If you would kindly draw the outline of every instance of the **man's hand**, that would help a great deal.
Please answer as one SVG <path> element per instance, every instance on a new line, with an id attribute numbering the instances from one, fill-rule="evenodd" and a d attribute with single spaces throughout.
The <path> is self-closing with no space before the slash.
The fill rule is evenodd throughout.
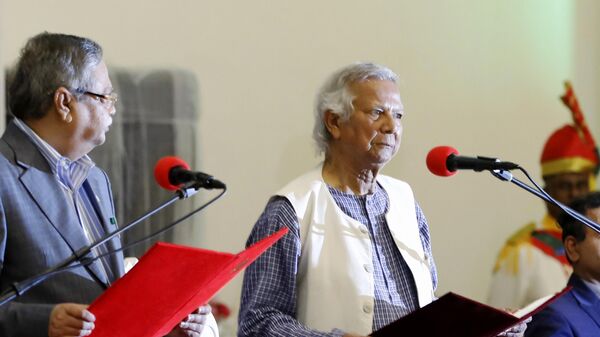
<path id="1" fill-rule="evenodd" d="M 522 337 L 527 327 L 527 323 L 531 322 L 531 317 L 526 320 L 514 326 L 498 335 L 498 337 Z"/>
<path id="2" fill-rule="evenodd" d="M 195 311 L 190 314 L 177 326 L 166 336 L 168 337 L 200 337 L 205 325 L 208 316 L 211 312 L 211 308 L 208 304 L 199 308 Z"/>
<path id="3" fill-rule="evenodd" d="M 49 320 L 48 333 L 48 337 L 73 337 L 86 336 L 90 335 L 94 327 L 95 316 L 87 310 L 87 305 L 72 303 L 62 303 L 56 305 L 51 312 Z"/>

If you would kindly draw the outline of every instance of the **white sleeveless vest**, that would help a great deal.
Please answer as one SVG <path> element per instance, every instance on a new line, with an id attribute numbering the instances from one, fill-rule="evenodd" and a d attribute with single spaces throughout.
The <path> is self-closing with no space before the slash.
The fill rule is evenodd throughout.
<path id="1" fill-rule="evenodd" d="M 348 216 L 338 207 L 323 180 L 320 167 L 293 181 L 277 193 L 290 201 L 298 217 L 302 244 L 302 249 L 297 278 L 297 320 L 311 328 L 327 332 L 337 327 L 347 332 L 366 335 L 372 332 L 374 301 L 374 285 L 372 260 L 372 245 L 367 227 Z M 429 262 L 423 250 L 416 218 L 414 197 L 409 185 L 399 180 L 379 175 L 377 180 L 388 194 L 390 203 L 389 209 L 386 219 L 395 243 L 410 269 L 416 284 L 419 306 L 428 305 L 434 298 Z"/>

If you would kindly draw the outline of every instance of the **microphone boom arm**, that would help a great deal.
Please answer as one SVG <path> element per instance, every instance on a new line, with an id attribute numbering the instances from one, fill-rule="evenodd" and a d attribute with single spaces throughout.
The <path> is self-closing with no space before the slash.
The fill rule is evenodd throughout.
<path id="1" fill-rule="evenodd" d="M 41 273 L 19 282 L 15 282 L 11 285 L 12 289 L 5 291 L 0 297 L 0 307 L 9 302 L 22 295 L 30 289 L 43 281 L 48 277 L 55 274 L 60 271 L 69 269 L 69 266 L 78 260 L 82 266 L 90 265 L 95 259 L 86 256 L 95 248 L 107 242 L 116 236 L 124 232 L 178 200 L 188 198 L 192 196 L 197 192 L 200 187 L 193 183 L 192 185 L 178 189 L 172 197 L 157 207 L 137 218 L 125 226 L 120 228 L 115 231 L 108 234 L 89 245 L 83 247 L 75 252 L 68 258 Z"/>
<path id="2" fill-rule="evenodd" d="M 592 229 L 599 233 L 600 233 L 600 224 L 593 221 L 556 200 L 546 193 L 543 193 L 540 191 L 513 177 L 512 173 L 502 170 L 494 170 L 490 171 L 492 175 L 502 181 L 508 181 L 538 197 L 557 206 L 563 210 L 563 211 Z"/>

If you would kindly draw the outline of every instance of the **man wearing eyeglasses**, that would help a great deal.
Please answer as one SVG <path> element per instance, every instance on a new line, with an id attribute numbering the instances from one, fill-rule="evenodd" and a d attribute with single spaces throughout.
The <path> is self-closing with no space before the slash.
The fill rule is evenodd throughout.
<path id="1" fill-rule="evenodd" d="M 115 113 L 116 97 L 102 56 L 102 48 L 92 40 L 70 35 L 43 33 L 30 39 L 23 49 L 8 89 L 9 110 L 15 118 L 10 122 L 0 141 L 0 293 L 10 290 L 12 284 L 41 273 L 69 257 L 78 250 L 117 228 L 113 200 L 107 175 L 86 155 L 97 146 L 103 144 Z M 0 336 L 85 336 L 92 333 L 95 317 L 85 308 L 124 272 L 122 253 L 103 255 L 122 247 L 117 237 L 93 251 L 90 257 L 100 257 L 93 263 L 54 275 L 14 300 L 0 307 Z M 168 336 L 200 336 L 210 310 L 207 305 L 192 313 L 171 332 Z"/>

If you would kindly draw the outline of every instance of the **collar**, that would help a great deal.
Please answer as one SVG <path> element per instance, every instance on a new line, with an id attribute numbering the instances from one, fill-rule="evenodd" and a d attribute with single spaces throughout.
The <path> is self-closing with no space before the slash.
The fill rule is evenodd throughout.
<path id="1" fill-rule="evenodd" d="M 55 149 L 43 139 L 23 121 L 14 117 L 14 122 L 17 127 L 23 131 L 41 153 L 48 163 L 53 173 L 64 185 L 73 190 L 78 189 L 88 176 L 90 169 L 96 165 L 89 156 L 85 155 L 77 160 L 73 161 L 68 158 L 63 156 Z"/>
<path id="2" fill-rule="evenodd" d="M 598 297 L 600 300 L 600 282 L 591 282 L 581 279 L 581 280 L 591 291 L 595 293 Z"/>

